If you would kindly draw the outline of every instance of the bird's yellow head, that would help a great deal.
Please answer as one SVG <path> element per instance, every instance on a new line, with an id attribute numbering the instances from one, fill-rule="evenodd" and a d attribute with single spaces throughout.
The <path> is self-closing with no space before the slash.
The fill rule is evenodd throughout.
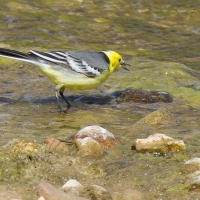
<path id="1" fill-rule="evenodd" d="M 121 67 L 123 66 L 121 65 L 127 65 L 123 60 L 121 55 L 113 51 L 103 51 L 103 54 L 104 52 L 109 59 L 109 63 L 110 61 L 109 65 L 110 73 L 111 73 L 116 70 L 120 68 Z"/>

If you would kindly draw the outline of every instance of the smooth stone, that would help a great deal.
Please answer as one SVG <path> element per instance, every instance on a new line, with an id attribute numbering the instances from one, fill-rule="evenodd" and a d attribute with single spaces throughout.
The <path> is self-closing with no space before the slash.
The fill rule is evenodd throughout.
<path id="1" fill-rule="evenodd" d="M 100 143 L 104 149 L 108 149 L 113 148 L 117 145 L 120 144 L 119 140 L 117 140 L 113 134 L 107 130 L 99 126 L 95 125 L 92 126 L 90 126 L 84 127 L 84 128 L 80 130 L 74 135 L 72 137 L 73 140 L 77 140 L 79 138 L 84 139 L 82 138 L 88 137 L 92 138 Z"/>

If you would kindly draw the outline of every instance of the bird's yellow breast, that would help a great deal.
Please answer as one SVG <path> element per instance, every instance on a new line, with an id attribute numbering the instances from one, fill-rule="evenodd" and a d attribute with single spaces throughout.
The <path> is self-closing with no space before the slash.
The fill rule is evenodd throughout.
<path id="1" fill-rule="evenodd" d="M 42 71 L 50 80 L 52 82 L 57 85 L 63 85 L 63 87 L 73 90 L 85 90 L 95 88 L 102 84 L 110 75 L 111 74 L 109 70 L 103 72 L 99 75 L 95 77 L 89 77 L 83 74 L 79 73 L 76 72 L 66 68 L 64 68 L 60 66 L 53 66 L 45 65 L 47 66 L 41 65 L 43 66 L 39 66 Z"/>

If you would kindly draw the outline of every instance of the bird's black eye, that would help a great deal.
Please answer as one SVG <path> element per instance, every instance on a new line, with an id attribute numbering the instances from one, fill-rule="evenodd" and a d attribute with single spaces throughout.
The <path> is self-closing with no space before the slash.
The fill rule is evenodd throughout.
<path id="1" fill-rule="evenodd" d="M 119 59 L 119 62 L 121 62 L 121 59 Z"/>

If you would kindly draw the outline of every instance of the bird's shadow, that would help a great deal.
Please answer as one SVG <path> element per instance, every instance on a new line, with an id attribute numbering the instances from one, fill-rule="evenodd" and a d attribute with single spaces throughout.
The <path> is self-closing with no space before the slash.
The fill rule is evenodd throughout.
<path id="1" fill-rule="evenodd" d="M 118 91 L 120 92 L 114 92 L 110 94 L 102 96 L 100 95 L 75 95 L 67 96 L 66 98 L 69 102 L 73 102 L 89 104 L 94 104 L 101 105 L 108 104 L 114 99 L 118 97 L 122 92 Z M 39 99 L 34 99 L 26 101 L 27 100 L 21 99 L 15 100 L 8 98 L 4 97 L 0 97 L 0 103 L 3 103 L 14 104 L 20 101 L 21 102 L 26 102 L 36 104 L 51 104 L 56 102 L 56 98 L 54 97 L 50 97 Z M 60 97 L 59 97 L 61 101 L 64 100 Z"/>
<path id="2" fill-rule="evenodd" d="M 105 95 L 75 95 L 67 96 L 66 99 L 70 102 L 82 103 L 87 104 L 94 104 L 101 105 L 110 104 L 111 101 L 116 100 L 117 103 L 124 102 L 133 101 L 143 103 L 151 103 L 162 102 L 169 103 L 173 102 L 173 96 L 169 93 L 165 92 L 149 91 L 138 90 L 129 88 L 128 89 L 120 91 L 116 91 L 112 93 Z M 26 101 L 25 99 L 21 99 L 15 100 L 4 97 L 0 97 L 0 103 L 6 103 L 11 104 L 19 102 L 19 101 L 24 102 L 39 104 L 51 104 L 56 102 L 56 98 L 55 97 L 51 97 L 39 99 L 34 99 Z"/>

